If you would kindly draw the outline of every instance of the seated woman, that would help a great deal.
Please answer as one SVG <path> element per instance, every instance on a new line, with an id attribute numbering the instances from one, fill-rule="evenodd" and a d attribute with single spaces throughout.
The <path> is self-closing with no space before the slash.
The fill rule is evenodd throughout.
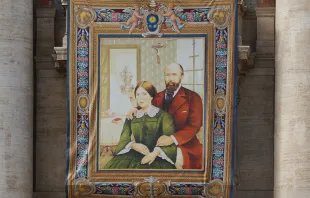
<path id="1" fill-rule="evenodd" d="M 163 135 L 169 136 L 174 133 L 174 127 L 173 118 L 166 112 L 152 105 L 151 101 L 156 94 L 156 89 L 151 83 L 147 81 L 139 82 L 135 89 L 135 96 L 140 109 L 138 111 L 135 117 L 131 120 L 126 119 L 124 124 L 119 143 L 115 152 L 116 156 L 105 165 L 105 169 L 175 169 L 175 164 L 177 152 L 177 146 L 174 144 L 167 146 L 156 146 L 156 143 L 159 137 Z"/>

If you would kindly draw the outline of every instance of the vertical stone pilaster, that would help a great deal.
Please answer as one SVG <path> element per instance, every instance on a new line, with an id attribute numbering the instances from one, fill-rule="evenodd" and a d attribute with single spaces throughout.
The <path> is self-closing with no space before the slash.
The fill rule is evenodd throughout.
<path id="1" fill-rule="evenodd" d="M 242 83 L 239 88 L 241 98 L 240 103 L 237 108 L 237 141 L 238 165 L 240 170 L 239 177 L 240 182 L 236 192 L 235 197 L 242 198 L 273 198 L 273 145 L 274 99 L 274 7 L 261 7 L 257 1 L 255 20 L 253 15 L 246 15 L 247 21 L 252 24 L 244 24 L 248 26 L 244 30 L 244 34 L 249 36 L 246 38 L 252 38 L 248 35 L 256 35 L 256 49 L 254 67 L 247 71 Z M 252 26 L 257 22 L 257 27 Z"/>
<path id="2" fill-rule="evenodd" d="M 62 4 L 62 5 L 64 8 L 65 9 L 66 21 L 65 34 L 63 38 L 63 45 L 61 46 L 66 47 L 67 47 L 67 35 L 68 23 L 67 25 L 68 19 L 68 11 L 67 13 L 68 0 L 61 0 Z"/>
<path id="3" fill-rule="evenodd" d="M 242 39 L 243 43 L 241 44 L 245 45 L 250 46 L 253 52 L 257 51 L 256 50 L 256 41 L 257 35 L 256 37 L 257 32 L 256 27 L 257 29 L 257 24 L 256 26 L 257 21 L 255 12 L 256 6 L 256 0 L 243 0 L 246 8 L 246 12 L 243 17 L 242 26 Z"/>
<path id="4" fill-rule="evenodd" d="M 275 91 L 275 131 L 274 146 L 275 150 L 274 187 L 274 198 L 308 198 L 310 194 L 310 108 L 309 104 L 310 98 L 309 92 L 310 86 L 310 1 L 306 0 L 285 1 L 277 0 L 276 15 L 276 67 L 275 78 L 276 82 Z"/>
<path id="5" fill-rule="evenodd" d="M 67 0 L 61 0 L 62 5 L 65 11 L 65 22 L 66 26 L 65 27 L 65 31 L 64 35 L 62 39 L 62 46 L 60 47 L 54 47 L 55 54 L 53 54 L 53 57 L 55 61 L 55 68 L 62 70 L 65 70 L 67 61 L 67 29 L 68 23 L 67 25 L 68 17 L 67 8 L 68 4 Z"/>
<path id="6" fill-rule="evenodd" d="M 274 16 L 275 18 L 275 7 L 257 7 L 256 9 L 257 23 L 257 36 L 256 49 L 257 55 L 266 56 L 274 56 L 274 49 L 275 35 L 275 31 L 274 27 L 275 23 Z"/>
<path id="7" fill-rule="evenodd" d="M 244 4 L 244 1 L 242 0 L 238 0 L 238 46 L 241 46 L 243 43 L 243 20 L 245 19 L 243 19 L 247 10 Z"/>
<path id="8" fill-rule="evenodd" d="M 0 0 L 1 10 L 0 19 L 1 23 L 0 30 L 0 96 L 0 132 L 1 136 L 0 141 L 0 198 L 32 198 L 33 190 L 33 79 L 33 4 L 32 0 L 15 1 L 9 0 Z"/>
<path id="9" fill-rule="evenodd" d="M 34 198 L 56 198 L 65 197 L 64 186 L 66 163 L 65 159 L 66 141 L 66 91 L 65 74 L 56 70 L 54 64 L 54 60 L 52 56 L 54 54 L 55 38 L 55 24 L 56 8 L 52 7 L 36 7 L 36 13 L 37 31 L 36 54 L 35 58 L 36 62 L 36 142 L 36 177 Z"/>
<path id="10" fill-rule="evenodd" d="M 55 19 L 55 15 L 56 9 L 54 8 L 46 8 L 44 8 L 40 7 L 36 8 L 36 18 L 37 16 L 36 22 L 37 24 L 36 42 L 36 58 L 42 59 L 43 58 L 52 60 L 53 48 L 55 44 L 55 35 L 54 31 L 55 27 L 54 23 Z"/>

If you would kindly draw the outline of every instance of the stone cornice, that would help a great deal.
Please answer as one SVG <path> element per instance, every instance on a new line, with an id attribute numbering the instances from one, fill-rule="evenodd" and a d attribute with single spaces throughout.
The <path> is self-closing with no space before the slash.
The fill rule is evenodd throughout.
<path id="1" fill-rule="evenodd" d="M 251 10 L 247 10 L 247 11 L 244 16 L 243 18 L 246 20 L 256 20 L 257 19 L 255 11 Z"/>
<path id="2" fill-rule="evenodd" d="M 252 64 L 252 62 L 250 60 L 251 53 L 251 49 L 250 46 L 238 46 L 238 66 L 239 74 L 245 74 L 249 67 L 250 63 Z"/>
<path id="3" fill-rule="evenodd" d="M 259 17 L 274 17 L 275 15 L 275 7 L 257 7 L 256 10 L 256 16 Z"/>
<path id="4" fill-rule="evenodd" d="M 53 61 L 53 57 L 47 56 L 35 56 L 34 59 L 36 63 L 43 62 L 52 62 Z"/>
<path id="5" fill-rule="evenodd" d="M 57 69 L 61 69 L 61 70 L 66 68 L 67 56 L 67 48 L 66 46 L 64 47 L 54 47 L 54 49 L 56 53 L 51 56 L 54 58 L 55 64 L 55 68 Z"/>
<path id="6" fill-rule="evenodd" d="M 36 7 L 36 17 L 39 18 L 54 18 L 56 13 L 56 9 L 54 8 L 42 8 L 38 7 L 37 9 Z"/>

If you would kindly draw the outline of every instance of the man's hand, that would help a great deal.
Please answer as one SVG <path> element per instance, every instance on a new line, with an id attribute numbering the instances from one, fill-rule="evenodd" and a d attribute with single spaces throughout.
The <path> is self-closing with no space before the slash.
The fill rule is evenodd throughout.
<path id="1" fill-rule="evenodd" d="M 156 146 L 168 146 L 174 143 L 173 139 L 169 136 L 164 136 L 166 135 L 162 136 L 157 140 Z"/>
<path id="2" fill-rule="evenodd" d="M 137 110 L 137 108 L 132 108 L 134 109 L 130 109 L 127 115 L 127 119 L 131 120 L 133 117 L 134 116 L 136 116 Z"/>
<path id="3" fill-rule="evenodd" d="M 161 151 L 157 150 L 155 151 L 154 151 L 151 153 L 147 155 L 141 160 L 141 164 L 145 164 L 148 163 L 150 165 L 156 158 L 160 153 L 160 152 Z"/>
<path id="4" fill-rule="evenodd" d="M 150 152 L 148 148 L 148 147 L 143 144 L 137 143 L 132 143 L 131 148 L 140 153 L 144 155 L 146 155 L 150 154 Z"/>

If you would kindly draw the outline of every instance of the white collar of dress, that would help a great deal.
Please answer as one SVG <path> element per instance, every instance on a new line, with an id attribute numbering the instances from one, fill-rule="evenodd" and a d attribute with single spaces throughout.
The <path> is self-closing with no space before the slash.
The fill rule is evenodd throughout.
<path id="1" fill-rule="evenodd" d="M 159 111 L 160 109 L 152 105 L 149 109 L 148 111 L 144 112 L 142 110 L 138 110 L 136 114 L 136 118 L 140 118 L 144 116 L 146 114 L 150 117 L 154 117 Z"/>

